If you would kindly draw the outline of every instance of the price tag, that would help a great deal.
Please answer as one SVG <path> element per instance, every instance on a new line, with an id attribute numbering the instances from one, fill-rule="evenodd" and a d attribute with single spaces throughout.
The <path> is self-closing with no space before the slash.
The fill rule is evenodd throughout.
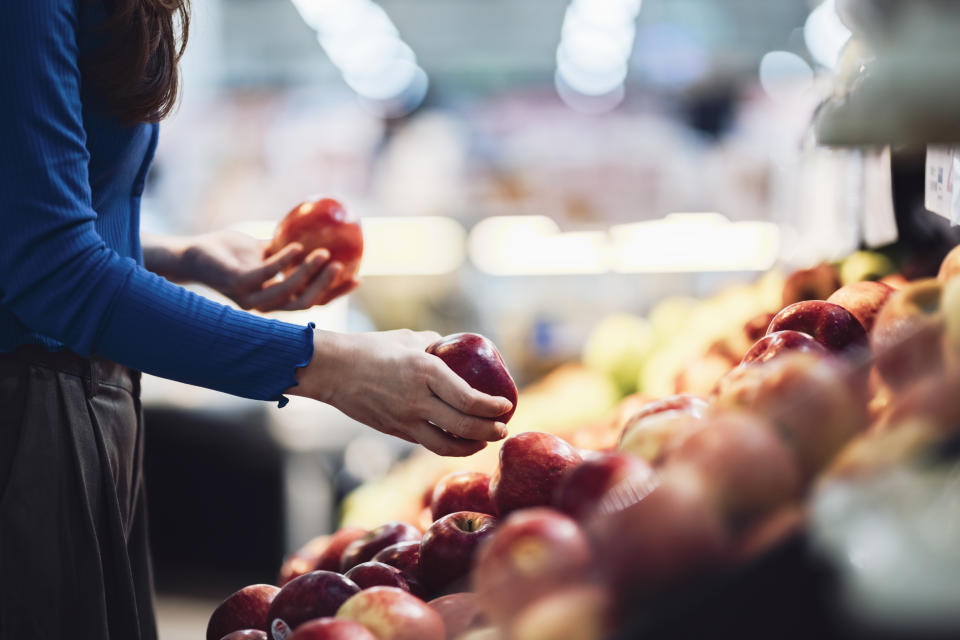
<path id="1" fill-rule="evenodd" d="M 960 175 L 960 150 L 954 148 L 931 145 L 927 147 L 925 179 L 925 208 L 950 220 L 955 224 L 960 224 L 960 193 L 955 188 L 955 177 Z"/>

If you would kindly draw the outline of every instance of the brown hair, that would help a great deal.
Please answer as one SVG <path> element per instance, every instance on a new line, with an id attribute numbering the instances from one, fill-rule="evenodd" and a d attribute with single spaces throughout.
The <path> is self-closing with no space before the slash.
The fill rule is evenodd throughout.
<path id="1" fill-rule="evenodd" d="M 189 0 L 97 0 L 104 3 L 108 16 L 103 25 L 104 45 L 82 61 L 84 77 L 99 91 L 111 112 L 127 124 L 142 122 L 158 122 L 171 112 L 177 100 L 179 89 L 179 77 L 178 64 L 186 44 L 189 26 Z"/>

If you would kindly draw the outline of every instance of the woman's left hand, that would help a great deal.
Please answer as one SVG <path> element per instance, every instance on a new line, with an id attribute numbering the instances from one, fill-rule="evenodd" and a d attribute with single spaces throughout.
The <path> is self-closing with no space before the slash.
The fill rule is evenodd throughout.
<path id="1" fill-rule="evenodd" d="M 303 257 L 304 247 L 293 243 L 265 260 L 262 256 L 267 243 L 242 233 L 233 231 L 220 231 L 189 238 L 179 242 L 179 247 L 173 248 L 170 241 L 145 243 L 145 259 L 147 267 L 175 281 L 193 281 L 207 285 L 232 299 L 242 308 L 264 311 L 304 309 L 324 304 L 355 289 L 360 283 L 354 279 L 337 285 L 343 266 L 340 262 L 330 260 L 329 251 L 320 248 Z M 147 244 L 155 256 L 160 255 L 167 258 L 150 260 Z M 300 262 L 298 266 L 286 275 L 282 275 L 287 269 Z"/>

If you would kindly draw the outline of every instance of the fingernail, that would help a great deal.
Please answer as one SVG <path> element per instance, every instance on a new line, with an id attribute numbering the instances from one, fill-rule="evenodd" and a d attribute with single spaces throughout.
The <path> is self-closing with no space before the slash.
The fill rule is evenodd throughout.
<path id="1" fill-rule="evenodd" d="M 504 423 L 496 422 L 494 425 L 500 438 L 501 439 L 506 438 L 509 433 L 505 424 Z"/>

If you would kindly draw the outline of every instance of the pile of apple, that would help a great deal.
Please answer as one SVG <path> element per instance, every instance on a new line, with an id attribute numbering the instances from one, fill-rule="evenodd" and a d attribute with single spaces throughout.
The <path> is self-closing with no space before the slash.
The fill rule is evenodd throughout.
<path id="1" fill-rule="evenodd" d="M 228 597 L 212 614 L 206 639 L 343 640 L 588 640 L 606 637 L 639 608 L 690 581 L 755 559 L 803 527 L 805 501 L 818 484 L 899 464 L 960 432 L 960 248 L 948 255 L 938 278 L 913 282 L 864 281 L 837 288 L 833 281 L 816 288 L 817 269 L 805 273 L 812 290 L 796 295 L 826 298 L 794 302 L 771 316 L 737 366 L 723 375 L 709 395 L 680 394 L 645 403 L 627 403 L 621 413 L 617 446 L 601 451 L 577 448 L 557 435 L 523 432 L 504 440 L 493 473 L 457 472 L 443 477 L 423 495 L 426 523 L 389 522 L 370 530 L 350 526 L 314 540 L 285 560 L 276 586 L 252 585 Z M 487 372 L 470 383 L 515 400 L 515 391 L 499 357 L 482 363 Z"/>

